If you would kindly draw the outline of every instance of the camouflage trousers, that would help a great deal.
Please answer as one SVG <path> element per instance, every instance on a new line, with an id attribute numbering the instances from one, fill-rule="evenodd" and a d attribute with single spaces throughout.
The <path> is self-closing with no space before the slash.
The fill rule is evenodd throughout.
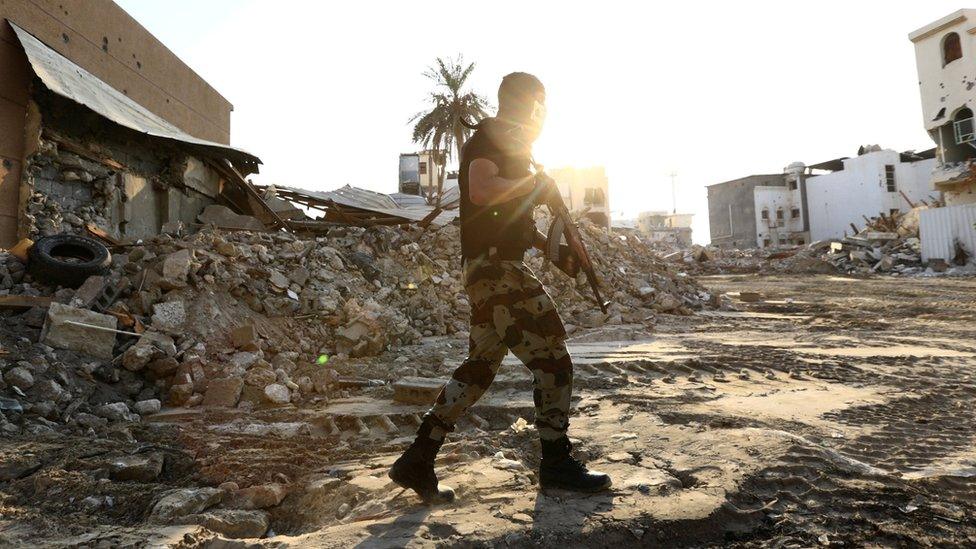
<path id="1" fill-rule="evenodd" d="M 429 437 L 441 441 L 447 432 L 453 430 L 455 421 L 483 395 L 492 382 L 503 359 L 510 350 L 532 372 L 534 379 L 535 422 L 541 438 L 550 441 L 564 436 L 567 430 L 573 377 L 572 361 L 565 344 L 566 332 L 552 300 L 539 281 L 522 261 L 494 260 L 479 258 L 464 262 L 464 283 L 471 306 L 471 322 L 468 357 L 455 371 L 426 417 L 433 425 Z"/>

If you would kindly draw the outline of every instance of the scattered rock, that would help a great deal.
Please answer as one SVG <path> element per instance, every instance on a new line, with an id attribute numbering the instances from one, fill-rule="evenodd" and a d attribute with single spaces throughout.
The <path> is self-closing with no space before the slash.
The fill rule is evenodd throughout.
<path id="1" fill-rule="evenodd" d="M 154 453 L 155 454 L 125 456 L 114 459 L 110 462 L 110 475 L 113 480 L 122 481 L 128 481 L 149 482 L 156 479 L 163 470 L 164 459 L 162 455 Z"/>
<path id="2" fill-rule="evenodd" d="M 241 395 L 244 382 L 241 378 L 235 377 L 221 378 L 210 380 L 203 401 L 203 405 L 210 407 L 235 407 Z"/>
<path id="3" fill-rule="evenodd" d="M 273 383 L 266 386 L 264 390 L 264 393 L 266 400 L 274 404 L 286 404 L 290 401 L 291 395 L 289 389 L 284 385 L 277 383 Z"/>
<path id="4" fill-rule="evenodd" d="M 185 516 L 199 513 L 219 503 L 223 497 L 223 491 L 215 488 L 178 488 L 165 493 L 154 506 L 150 514 L 150 520 L 164 523 L 168 523 Z"/>

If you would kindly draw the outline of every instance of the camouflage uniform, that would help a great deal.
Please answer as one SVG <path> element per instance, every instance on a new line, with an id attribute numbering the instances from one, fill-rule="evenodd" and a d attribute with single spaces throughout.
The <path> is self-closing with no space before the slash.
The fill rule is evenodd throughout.
<path id="1" fill-rule="evenodd" d="M 565 344 L 566 332 L 552 300 L 539 281 L 523 261 L 490 259 L 484 256 L 464 261 L 464 283 L 472 308 L 468 357 L 455 371 L 426 417 L 434 424 L 428 435 L 439 442 L 447 432 L 452 431 L 456 420 L 483 395 L 492 382 L 503 359 L 510 349 L 532 372 L 534 377 L 533 397 L 536 410 L 536 425 L 542 440 L 554 440 L 566 435 L 572 387 L 572 361 Z"/>

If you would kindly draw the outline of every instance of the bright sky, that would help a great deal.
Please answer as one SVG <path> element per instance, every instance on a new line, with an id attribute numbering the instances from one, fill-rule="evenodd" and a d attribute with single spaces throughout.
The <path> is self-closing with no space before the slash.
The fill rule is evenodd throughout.
<path id="1" fill-rule="evenodd" d="M 430 84 L 421 74 L 437 56 L 462 56 L 478 64 L 471 80 L 472 89 L 493 99 L 501 76 L 516 70 L 537 74 L 547 87 L 548 124 L 536 150 L 536 159 L 550 167 L 605 165 L 610 183 L 610 202 L 615 218 L 635 217 L 639 211 L 671 209 L 671 172 L 677 172 L 677 210 L 695 213 L 695 241 L 708 242 L 706 185 L 757 173 L 778 173 L 793 160 L 811 163 L 854 154 L 860 144 L 875 143 L 898 150 L 933 147 L 922 126 L 914 53 L 908 33 L 963 6 L 945 0 L 906 3 L 877 0 L 797 2 L 770 1 L 606 2 L 545 1 L 305 2 L 280 0 L 117 0 L 122 6 L 234 104 L 231 142 L 260 156 L 265 163 L 256 181 L 329 191 L 346 183 L 383 192 L 395 192 L 399 152 L 414 152 L 408 118 L 423 107 Z"/>

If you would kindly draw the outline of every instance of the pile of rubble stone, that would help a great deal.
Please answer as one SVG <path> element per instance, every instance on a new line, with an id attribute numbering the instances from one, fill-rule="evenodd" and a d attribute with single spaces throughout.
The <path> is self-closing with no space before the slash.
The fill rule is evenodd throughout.
<path id="1" fill-rule="evenodd" d="M 729 249 L 697 246 L 681 249 L 656 245 L 663 259 L 678 266 L 685 272 L 696 275 L 761 273 L 820 274 L 840 273 L 853 274 L 883 274 L 906 275 L 929 273 L 973 273 L 972 259 L 961 250 L 951 262 L 936 260 L 923 264 L 919 234 L 919 211 L 926 207 L 920 206 L 909 211 L 880 215 L 867 221 L 866 226 L 854 235 L 840 239 L 819 241 L 804 247 L 760 249 Z"/>
<path id="2" fill-rule="evenodd" d="M 260 408 L 328 395 L 340 379 L 332 365 L 347 358 L 372 356 L 420 342 L 423 337 L 450 335 L 465 331 L 470 308 L 460 278 L 459 229 L 451 225 L 437 229 L 382 227 L 335 227 L 328 235 L 305 239 L 288 233 L 206 230 L 187 236 L 165 234 L 134 245 L 113 248 L 112 273 L 89 278 L 79 289 L 53 288 L 33 279 L 20 260 L 9 254 L 0 255 L 0 370 L 0 425 L 6 433 L 49 431 L 62 428 L 85 430 L 158 412 L 162 405 Z M 612 307 L 606 316 L 594 305 L 583 277 L 574 282 L 533 254 L 528 260 L 558 301 L 569 330 L 606 324 L 635 323 L 652 324 L 656 313 L 686 314 L 712 299 L 693 279 L 661 261 L 638 239 L 616 236 L 584 222 L 583 229 Z"/>

